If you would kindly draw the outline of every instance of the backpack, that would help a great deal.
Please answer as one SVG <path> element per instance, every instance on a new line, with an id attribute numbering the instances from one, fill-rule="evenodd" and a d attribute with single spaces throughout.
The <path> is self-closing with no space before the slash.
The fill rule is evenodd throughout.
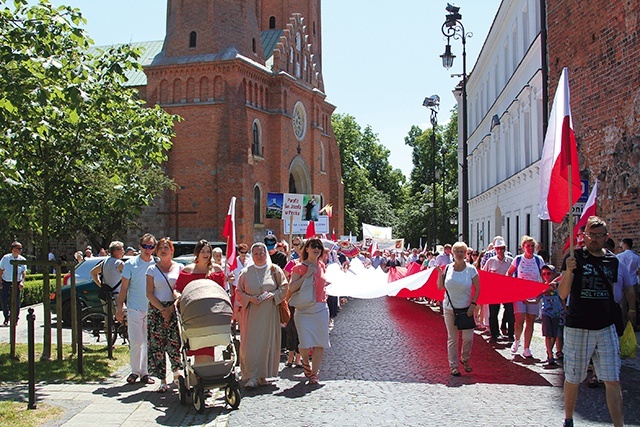
<path id="1" fill-rule="evenodd" d="M 108 301 L 113 292 L 121 285 L 122 279 L 117 283 L 113 286 L 107 285 L 104 281 L 103 270 L 104 264 L 108 258 L 103 261 L 99 264 L 101 265 L 99 277 L 102 284 L 99 289 L 98 296 L 102 301 Z"/>
<path id="2" fill-rule="evenodd" d="M 535 254 L 534 253 L 534 258 L 538 267 L 539 271 L 545 263 L 543 259 L 539 255 Z M 517 273 L 520 262 L 524 255 L 517 255 L 515 258 L 516 265 L 516 269 L 514 271 L 513 276 L 517 278 Z"/>

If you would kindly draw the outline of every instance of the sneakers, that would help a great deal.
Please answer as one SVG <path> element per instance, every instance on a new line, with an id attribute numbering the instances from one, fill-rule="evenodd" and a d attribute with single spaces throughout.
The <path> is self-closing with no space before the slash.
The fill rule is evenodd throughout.
<path id="1" fill-rule="evenodd" d="M 550 357 L 550 359 L 549 357 L 544 365 L 546 367 L 553 367 L 558 365 L 553 357 Z"/>
<path id="2" fill-rule="evenodd" d="M 519 340 L 514 340 L 513 344 L 511 348 L 511 352 L 513 353 L 517 353 L 519 346 Z"/>
<path id="3" fill-rule="evenodd" d="M 527 358 L 531 358 L 533 357 L 531 352 L 529 348 L 525 348 L 522 353 L 523 357 Z"/>

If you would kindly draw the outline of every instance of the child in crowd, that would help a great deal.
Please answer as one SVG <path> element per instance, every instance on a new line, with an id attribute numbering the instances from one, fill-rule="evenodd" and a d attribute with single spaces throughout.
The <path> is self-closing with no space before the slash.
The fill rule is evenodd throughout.
<path id="1" fill-rule="evenodd" d="M 563 346 L 563 329 L 565 318 L 565 312 L 566 308 L 564 302 L 558 294 L 557 289 L 558 282 L 554 281 L 556 275 L 554 266 L 546 264 L 541 269 L 541 275 L 543 280 L 549 287 L 542 295 L 541 299 L 542 303 L 542 333 L 545 339 L 547 358 L 545 367 L 553 367 L 557 365 L 556 358 L 561 359 L 563 356 L 562 350 Z M 553 354 L 554 345 L 556 350 L 555 359 Z"/>

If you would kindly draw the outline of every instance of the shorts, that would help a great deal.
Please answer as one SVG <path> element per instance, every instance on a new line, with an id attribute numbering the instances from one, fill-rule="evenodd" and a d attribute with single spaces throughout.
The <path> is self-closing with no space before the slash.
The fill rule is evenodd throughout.
<path id="1" fill-rule="evenodd" d="M 592 359 L 594 366 L 594 371 L 601 381 L 619 381 L 621 362 L 619 351 L 619 341 L 614 324 L 603 329 L 597 330 L 591 330 L 568 327 L 564 327 L 564 361 L 565 381 L 574 384 L 580 384 L 586 377 L 589 360 Z"/>
<path id="2" fill-rule="evenodd" d="M 557 338 L 563 336 L 563 319 L 560 317 L 555 318 L 550 316 L 542 315 L 542 335 L 546 337 L 552 337 Z"/>
<path id="3" fill-rule="evenodd" d="M 538 316 L 540 311 L 540 303 L 538 302 L 534 303 L 530 303 L 522 301 L 516 301 L 513 303 L 514 307 L 514 313 L 521 313 L 532 314 Z"/>

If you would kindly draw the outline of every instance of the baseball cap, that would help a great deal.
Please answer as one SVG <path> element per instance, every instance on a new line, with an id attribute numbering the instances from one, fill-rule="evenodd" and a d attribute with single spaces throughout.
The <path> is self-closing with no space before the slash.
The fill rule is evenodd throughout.
<path id="1" fill-rule="evenodd" d="M 275 235 L 273 234 L 269 234 L 264 238 L 264 242 L 268 250 L 270 250 L 274 249 L 277 243 L 277 239 Z"/>

